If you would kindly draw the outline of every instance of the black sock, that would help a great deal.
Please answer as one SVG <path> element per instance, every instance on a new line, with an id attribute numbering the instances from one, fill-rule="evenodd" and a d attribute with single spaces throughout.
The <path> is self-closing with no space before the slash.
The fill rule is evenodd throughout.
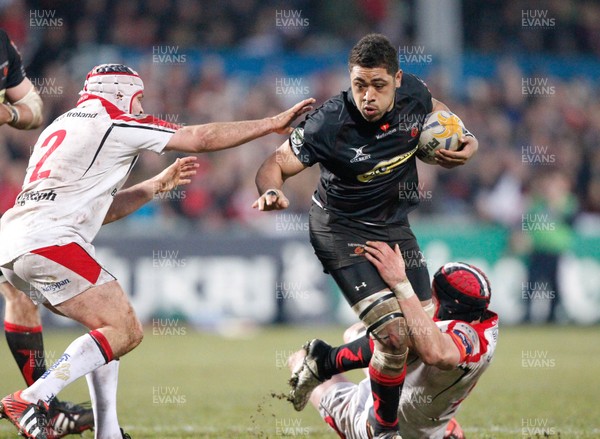
<path id="1" fill-rule="evenodd" d="M 400 376 L 392 377 L 382 373 L 369 366 L 369 370 L 372 394 L 374 402 L 374 417 L 372 426 L 376 434 L 389 430 L 398 430 L 398 417 L 397 412 L 400 399 L 400 395 L 403 385 L 405 377 L 406 367 Z"/>
<path id="2" fill-rule="evenodd" d="M 324 372 L 328 378 L 335 374 L 351 370 L 367 367 L 371 360 L 373 348 L 372 341 L 365 335 L 355 340 L 338 347 L 332 348 L 325 360 L 324 365 Z"/>
<path id="3" fill-rule="evenodd" d="M 6 339 L 10 350 L 28 386 L 32 384 L 46 372 L 46 368 L 43 341 L 42 326 L 28 327 L 13 324 L 5 321 L 4 323 Z"/>

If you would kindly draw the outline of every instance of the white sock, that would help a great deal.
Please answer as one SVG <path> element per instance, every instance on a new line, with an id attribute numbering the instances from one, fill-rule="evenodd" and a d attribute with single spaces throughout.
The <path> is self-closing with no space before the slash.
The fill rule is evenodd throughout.
<path id="1" fill-rule="evenodd" d="M 48 403 L 64 388 L 77 379 L 100 367 L 106 363 L 105 355 L 101 350 L 94 338 L 89 334 L 85 334 L 72 342 L 60 358 L 34 383 L 22 392 L 21 397 L 27 401 L 34 403 L 42 400 Z"/>
<path id="2" fill-rule="evenodd" d="M 119 361 L 113 360 L 107 364 L 98 368 L 86 376 L 93 408 L 95 425 L 95 439 L 121 439 L 122 437 L 118 421 L 117 412 L 117 392 Z"/>

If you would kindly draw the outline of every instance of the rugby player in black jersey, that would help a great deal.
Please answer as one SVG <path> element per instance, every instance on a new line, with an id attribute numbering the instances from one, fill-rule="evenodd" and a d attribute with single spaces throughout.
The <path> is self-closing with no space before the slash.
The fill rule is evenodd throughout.
<path id="1" fill-rule="evenodd" d="M 366 241 L 380 241 L 399 245 L 406 263 L 406 273 L 425 309 L 432 315 L 433 311 L 427 266 L 407 218 L 408 213 L 419 204 L 416 153 L 421 125 L 431 111 L 448 110 L 447 106 L 432 98 L 427 86 L 418 78 L 399 69 L 398 53 L 384 35 L 371 34 L 362 38 L 352 49 L 349 58 L 351 88 L 328 100 L 305 118 L 283 144 L 262 164 L 255 178 L 260 196 L 252 206 L 265 211 L 287 209 L 289 202 L 281 188 L 286 179 L 317 163 L 320 167 L 320 180 L 314 195 L 309 217 L 310 241 L 326 272 L 332 275 L 352 308 L 368 329 L 370 339 L 359 339 L 344 361 L 361 362 L 366 343 L 374 343 L 374 352 L 368 367 L 375 404 L 369 420 L 374 438 L 399 438 L 398 420 L 396 411 L 404 378 L 407 347 L 399 336 L 405 325 L 397 299 L 407 287 L 402 284 L 390 290 L 375 269 L 364 256 Z M 439 150 L 436 154 L 437 164 L 449 168 L 464 164 L 478 149 L 478 141 L 469 133 L 461 139 L 460 151 Z M 301 410 L 309 399 L 302 391 L 303 381 L 329 378 L 314 376 L 305 364 L 293 376 L 290 398 L 297 410 Z M 308 355 L 319 345 L 307 345 Z"/>

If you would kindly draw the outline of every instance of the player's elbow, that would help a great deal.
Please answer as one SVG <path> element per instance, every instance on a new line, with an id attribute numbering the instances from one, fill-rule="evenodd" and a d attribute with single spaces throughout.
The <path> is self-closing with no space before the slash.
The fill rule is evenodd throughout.
<path id="1" fill-rule="evenodd" d="M 452 369 L 456 366 L 453 361 L 451 357 L 445 352 L 441 349 L 431 348 L 429 347 L 418 354 L 424 364 L 442 369 Z"/>
<path id="2" fill-rule="evenodd" d="M 187 150 L 196 153 L 201 153 L 216 150 L 221 148 L 217 143 L 217 135 L 215 130 L 211 124 L 207 124 L 203 125 L 190 126 L 186 133 L 185 140 L 188 145 Z"/>
<path id="3" fill-rule="evenodd" d="M 216 138 L 214 130 L 210 129 L 210 125 L 204 125 L 202 126 L 196 126 L 192 131 L 192 143 L 194 152 L 199 153 L 212 150 L 215 146 L 215 142 Z"/>
<path id="4" fill-rule="evenodd" d="M 419 352 L 419 356 L 424 364 L 431 366 L 436 366 L 439 361 L 440 361 L 440 357 L 437 352 L 431 349 L 427 349 Z"/>

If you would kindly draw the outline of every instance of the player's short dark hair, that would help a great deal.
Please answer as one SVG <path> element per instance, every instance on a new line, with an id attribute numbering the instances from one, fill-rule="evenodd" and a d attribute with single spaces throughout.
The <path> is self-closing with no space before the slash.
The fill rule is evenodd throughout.
<path id="1" fill-rule="evenodd" d="M 349 56 L 348 64 L 350 70 L 355 65 L 366 68 L 374 68 L 383 67 L 391 75 L 395 75 L 399 69 L 398 54 L 396 49 L 384 35 L 373 33 L 365 36 L 360 40 L 356 44 L 352 49 Z"/>

